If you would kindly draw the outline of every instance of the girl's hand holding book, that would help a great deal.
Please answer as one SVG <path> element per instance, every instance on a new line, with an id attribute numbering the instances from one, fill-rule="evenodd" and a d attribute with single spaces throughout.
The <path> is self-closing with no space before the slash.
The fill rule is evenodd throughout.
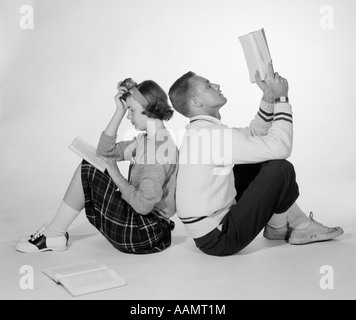
<path id="1" fill-rule="evenodd" d="M 113 179 L 116 177 L 121 176 L 121 173 L 118 167 L 116 160 L 111 158 L 103 158 L 106 163 L 106 168 L 111 178 Z"/>

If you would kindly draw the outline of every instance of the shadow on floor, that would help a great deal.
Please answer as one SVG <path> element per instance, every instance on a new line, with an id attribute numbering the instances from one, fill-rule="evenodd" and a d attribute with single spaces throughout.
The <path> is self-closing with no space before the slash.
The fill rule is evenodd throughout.
<path id="1" fill-rule="evenodd" d="M 237 255 L 246 255 L 265 250 L 285 245 L 288 245 L 286 241 L 283 240 L 279 241 L 271 241 L 266 239 L 262 237 L 258 238 L 257 238 L 250 244 L 245 248 L 238 253 Z"/>

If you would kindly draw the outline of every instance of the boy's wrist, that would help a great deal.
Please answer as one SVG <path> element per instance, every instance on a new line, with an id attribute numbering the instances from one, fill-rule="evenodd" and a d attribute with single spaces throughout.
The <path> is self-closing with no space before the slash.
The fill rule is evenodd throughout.
<path id="1" fill-rule="evenodd" d="M 264 92 L 262 99 L 267 103 L 272 104 L 275 102 L 274 96 L 272 94 Z"/>
<path id="2" fill-rule="evenodd" d="M 289 99 L 288 96 L 281 96 L 277 98 L 276 98 L 274 102 L 275 103 L 289 103 Z"/>

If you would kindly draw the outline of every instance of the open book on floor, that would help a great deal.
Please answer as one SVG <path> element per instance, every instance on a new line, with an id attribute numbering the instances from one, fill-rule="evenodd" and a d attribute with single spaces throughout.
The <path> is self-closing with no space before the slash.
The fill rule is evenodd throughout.
<path id="1" fill-rule="evenodd" d="M 69 145 L 69 149 L 70 149 L 76 153 L 81 157 L 101 171 L 104 172 L 106 168 L 106 164 L 102 157 L 101 157 L 96 154 L 96 148 L 92 145 L 83 139 L 79 137 L 78 137 Z"/>
<path id="2" fill-rule="evenodd" d="M 251 83 L 256 83 L 255 79 L 256 71 L 259 71 L 260 76 L 263 81 L 268 71 L 268 64 L 272 61 L 264 29 L 261 29 L 239 37 L 240 42 L 242 46 L 247 64 Z"/>
<path id="3" fill-rule="evenodd" d="M 86 261 L 80 263 L 46 269 L 42 272 L 57 283 L 61 285 L 74 296 L 77 296 L 118 287 L 125 286 L 126 284 L 125 280 L 118 276 L 115 271 L 102 264 L 100 264 L 94 261 Z"/>

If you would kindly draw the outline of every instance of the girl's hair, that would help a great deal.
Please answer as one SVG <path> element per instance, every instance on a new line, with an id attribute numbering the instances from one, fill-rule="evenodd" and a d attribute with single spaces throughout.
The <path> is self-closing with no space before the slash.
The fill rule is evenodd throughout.
<path id="1" fill-rule="evenodd" d="M 172 117 L 174 112 L 168 102 L 168 96 L 160 86 L 155 82 L 151 80 L 147 80 L 137 85 L 138 90 L 144 97 L 148 101 L 148 106 L 144 108 L 143 114 L 144 114 L 151 118 L 162 120 L 170 120 Z M 125 101 L 130 94 L 129 91 L 122 96 L 123 101 L 124 99 Z"/>

